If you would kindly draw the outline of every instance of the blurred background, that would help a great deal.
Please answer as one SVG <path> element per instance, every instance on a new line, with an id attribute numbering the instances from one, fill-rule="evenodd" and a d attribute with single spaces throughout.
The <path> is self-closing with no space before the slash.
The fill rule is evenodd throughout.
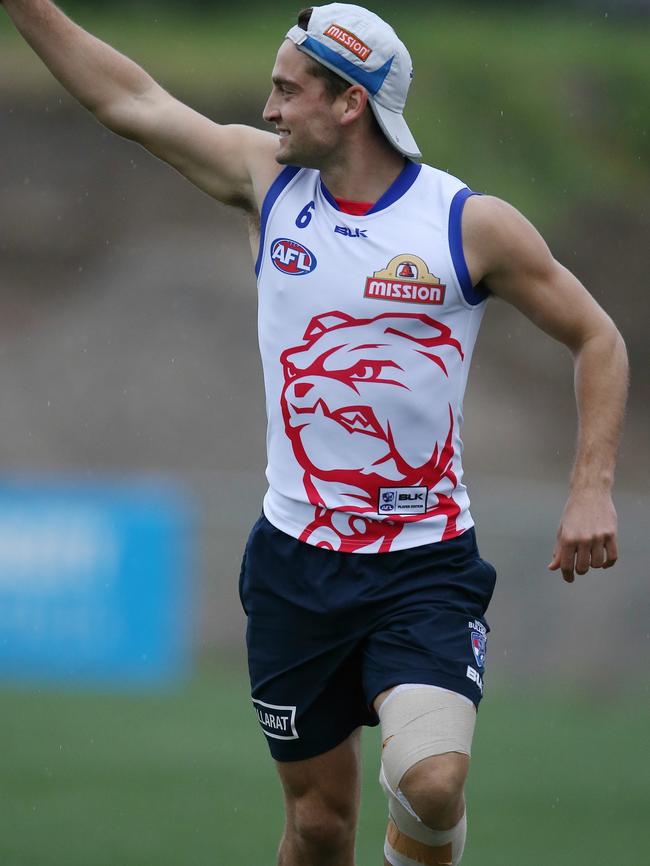
<path id="1" fill-rule="evenodd" d="M 143 150 L 101 128 L 47 73 L 0 10 L 0 680 L 0 861 L 3 866 L 162 866 L 236 862 L 245 866 L 272 864 L 281 826 L 281 795 L 249 702 L 243 646 L 245 623 L 236 591 L 241 553 L 264 494 L 264 400 L 256 336 L 255 282 L 244 217 L 212 201 Z M 470 785 L 471 833 L 464 864 L 477 865 L 638 866 L 649 862 L 650 736 L 648 546 L 650 519 L 648 298 L 650 155 L 650 2 L 403 3 L 370 5 L 393 24 L 409 47 L 416 68 L 407 117 L 428 162 L 463 178 L 472 188 L 510 200 L 542 230 L 557 258 L 573 270 L 615 320 L 627 341 L 632 367 L 631 396 L 617 482 L 621 559 L 613 572 L 596 572 L 570 586 L 546 570 L 565 497 L 576 431 L 570 355 L 501 302 L 490 300 L 465 401 L 465 465 L 482 554 L 496 565 L 500 578 L 491 608 L 488 673 Z M 81 24 L 139 62 L 174 94 L 217 121 L 260 125 L 276 48 L 299 8 L 291 3 L 160 2 L 62 3 Z M 380 863 L 385 811 L 378 785 L 375 730 L 366 734 L 366 785 L 358 854 L 359 866 Z"/>

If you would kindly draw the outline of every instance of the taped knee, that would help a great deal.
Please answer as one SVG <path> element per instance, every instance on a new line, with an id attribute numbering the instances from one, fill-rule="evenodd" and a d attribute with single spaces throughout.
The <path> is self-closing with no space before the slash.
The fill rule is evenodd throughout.
<path id="1" fill-rule="evenodd" d="M 458 752 L 470 756 L 476 717 L 475 707 L 467 698 L 447 690 L 431 686 L 406 685 L 395 688 L 381 706 L 379 710 L 383 743 L 380 782 L 389 795 L 397 796 L 400 783 L 407 770 L 425 758 L 449 752 Z"/>
<path id="2" fill-rule="evenodd" d="M 457 752 L 470 755 L 476 715 L 473 703 L 461 696 L 437 687 L 404 685 L 396 688 L 380 707 L 379 713 L 382 729 L 383 746 L 380 777 L 380 781 L 388 797 L 389 807 L 389 821 L 384 850 L 386 860 L 393 866 L 409 866 L 420 864 L 456 866 L 460 861 L 464 849 L 466 833 L 466 819 L 465 814 L 454 828 L 442 831 L 427 827 L 415 812 L 399 786 L 403 776 L 412 766 L 428 757 L 449 752 Z"/>

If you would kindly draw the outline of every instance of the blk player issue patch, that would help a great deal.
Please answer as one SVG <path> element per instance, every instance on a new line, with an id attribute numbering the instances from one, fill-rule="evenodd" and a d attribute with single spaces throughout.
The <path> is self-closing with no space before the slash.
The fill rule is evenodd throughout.
<path id="1" fill-rule="evenodd" d="M 423 486 L 403 487 L 379 488 L 379 495 L 378 512 L 384 514 L 426 514 L 427 488 Z"/>
<path id="2" fill-rule="evenodd" d="M 293 740 L 299 738 L 295 722 L 297 706 L 272 705 L 256 699 L 252 699 L 253 706 L 263 731 L 270 738 L 285 740 Z"/>

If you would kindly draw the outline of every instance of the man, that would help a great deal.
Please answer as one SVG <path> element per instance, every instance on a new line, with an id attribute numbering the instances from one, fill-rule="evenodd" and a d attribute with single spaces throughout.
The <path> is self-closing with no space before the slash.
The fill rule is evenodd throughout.
<path id="1" fill-rule="evenodd" d="M 460 863 L 466 835 L 464 789 L 476 713 L 482 689 L 488 627 L 484 617 L 494 586 L 495 570 L 478 555 L 460 461 L 462 395 L 480 319 L 490 292 L 511 303 L 573 352 L 579 420 L 578 452 L 550 566 L 567 580 L 616 562 L 616 517 L 610 494 L 626 389 L 627 367 L 624 345 L 613 323 L 572 275 L 554 260 L 537 231 L 513 208 L 493 197 L 473 195 L 458 179 L 416 161 L 421 156 L 402 114 L 413 70 L 407 50 L 384 21 L 361 7 L 336 3 L 304 11 L 279 48 L 264 116 L 277 133 L 215 124 L 172 98 L 139 67 L 77 26 L 48 0 L 3 0 L 17 28 L 67 89 L 109 128 L 144 145 L 217 200 L 248 212 L 260 294 L 260 339 L 268 407 L 269 490 L 245 551 L 239 590 L 248 619 L 248 644 L 254 706 L 276 762 L 285 792 L 286 825 L 279 856 L 281 866 L 352 866 L 359 799 L 359 726 L 381 722 L 383 742 L 381 779 L 390 807 L 383 862 L 398 866 Z"/>

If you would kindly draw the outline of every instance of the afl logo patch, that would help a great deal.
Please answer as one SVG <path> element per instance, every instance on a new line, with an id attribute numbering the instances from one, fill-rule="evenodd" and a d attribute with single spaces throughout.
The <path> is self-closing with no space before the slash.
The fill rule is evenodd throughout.
<path id="1" fill-rule="evenodd" d="M 271 259 L 275 267 L 283 273 L 290 275 L 303 275 L 311 273 L 316 267 L 317 263 L 315 255 L 303 245 L 293 240 L 285 238 L 278 238 L 271 243 L 270 250 Z"/>

